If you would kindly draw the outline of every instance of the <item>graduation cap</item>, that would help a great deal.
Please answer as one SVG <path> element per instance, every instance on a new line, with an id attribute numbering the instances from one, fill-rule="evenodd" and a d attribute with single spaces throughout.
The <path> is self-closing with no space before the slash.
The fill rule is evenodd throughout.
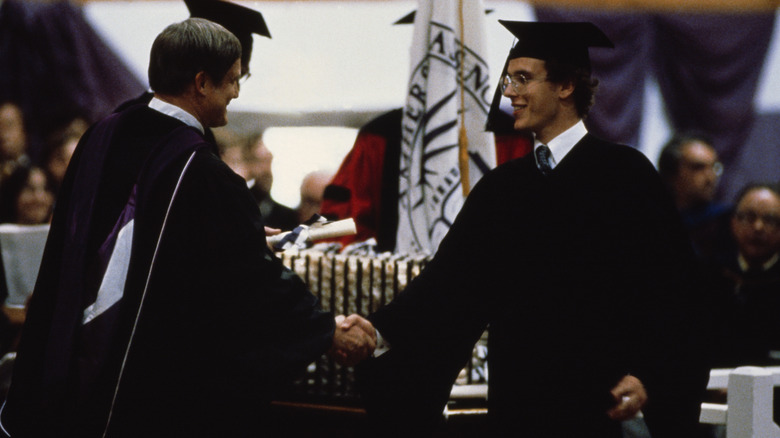
<path id="1" fill-rule="evenodd" d="M 242 46 L 242 73 L 248 72 L 248 66 L 252 50 L 252 33 L 271 38 L 270 33 L 261 13 L 255 10 L 230 2 L 218 0 L 184 0 L 191 17 L 202 18 L 218 23 L 235 35 L 239 40 Z"/>
<path id="2" fill-rule="evenodd" d="M 579 67 L 590 68 L 589 47 L 602 47 L 615 48 L 612 42 L 595 24 L 588 22 L 528 22 L 499 20 L 499 22 L 518 39 L 510 51 L 508 59 L 526 57 L 544 60 L 557 60 Z"/>
<path id="3" fill-rule="evenodd" d="M 500 80 L 503 81 L 503 76 L 511 59 L 526 57 L 549 61 L 553 60 L 576 67 L 584 68 L 590 70 L 590 65 L 589 47 L 601 47 L 614 48 L 614 44 L 595 24 L 588 22 L 532 22 L 497 20 L 518 39 L 509 52 Z M 497 132 L 508 131 L 512 129 L 511 124 L 507 124 L 499 107 L 502 96 L 501 82 L 499 82 L 488 117 L 487 130 Z"/>
<path id="4" fill-rule="evenodd" d="M 408 14 L 393 23 L 394 25 L 401 24 L 413 24 L 416 14 L 416 10 L 413 10 Z M 485 12 L 486 15 L 491 13 L 494 11 L 491 9 L 486 9 Z"/>

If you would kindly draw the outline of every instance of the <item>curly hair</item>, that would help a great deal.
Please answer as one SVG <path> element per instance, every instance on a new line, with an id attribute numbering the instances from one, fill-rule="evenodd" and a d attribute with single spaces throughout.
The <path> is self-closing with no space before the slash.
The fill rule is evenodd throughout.
<path id="1" fill-rule="evenodd" d="M 574 86 L 573 98 L 574 96 L 575 107 L 580 118 L 585 119 L 594 103 L 595 99 L 595 93 L 599 83 L 598 79 L 592 77 L 590 69 L 572 64 L 558 59 L 546 59 L 545 64 L 547 72 L 547 80 L 554 83 L 561 83 L 572 82 Z"/>

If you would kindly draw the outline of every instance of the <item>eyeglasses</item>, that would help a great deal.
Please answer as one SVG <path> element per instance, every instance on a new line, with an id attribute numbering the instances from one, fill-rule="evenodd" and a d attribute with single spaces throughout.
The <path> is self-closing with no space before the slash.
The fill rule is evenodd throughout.
<path id="1" fill-rule="evenodd" d="M 780 228 L 780 217 L 773 215 L 762 215 L 752 211 L 741 211 L 735 213 L 735 219 L 744 224 L 754 225 L 759 219 L 763 223 L 765 227 L 770 229 L 775 230 Z"/>
<path id="2" fill-rule="evenodd" d="M 244 85 L 248 80 L 251 76 L 251 74 L 252 73 L 248 72 L 247 73 L 239 77 L 238 81 L 239 83 L 239 85 Z"/>
<path id="3" fill-rule="evenodd" d="M 507 88 L 511 85 L 513 90 L 517 93 L 521 93 L 525 91 L 529 83 L 535 80 L 544 81 L 546 79 L 542 79 L 528 78 L 524 73 L 518 73 L 514 75 L 509 75 L 508 73 L 503 76 L 501 84 L 501 89 L 502 93 L 505 93 Z"/>
<path id="4" fill-rule="evenodd" d="M 683 160 L 682 164 L 688 168 L 695 172 L 699 172 L 707 170 L 711 170 L 716 176 L 720 177 L 723 172 L 723 165 L 719 162 L 715 162 L 711 164 L 702 162 L 697 162 L 687 161 Z"/>

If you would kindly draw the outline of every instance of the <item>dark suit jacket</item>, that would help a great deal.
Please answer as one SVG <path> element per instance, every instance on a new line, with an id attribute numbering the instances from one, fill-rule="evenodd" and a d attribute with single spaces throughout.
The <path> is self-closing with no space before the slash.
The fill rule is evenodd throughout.
<path id="1" fill-rule="evenodd" d="M 485 328 L 489 326 L 489 414 L 494 436 L 619 437 L 619 425 L 607 419 L 605 412 L 613 402 L 608 392 L 623 375 L 633 373 L 645 383 L 650 399 L 644 413 L 654 438 L 682 436 L 697 425 L 700 397 L 709 373 L 691 348 L 696 319 L 692 312 L 694 256 L 678 215 L 651 163 L 638 151 L 586 135 L 547 177 L 537 170 L 532 156 L 509 162 L 486 175 L 473 190 L 430 265 L 394 301 L 371 316 L 371 320 L 393 348 L 363 369 L 368 409 L 378 418 L 406 418 L 411 423 L 424 423 L 440 414 L 454 379 L 469 357 L 473 345 Z"/>

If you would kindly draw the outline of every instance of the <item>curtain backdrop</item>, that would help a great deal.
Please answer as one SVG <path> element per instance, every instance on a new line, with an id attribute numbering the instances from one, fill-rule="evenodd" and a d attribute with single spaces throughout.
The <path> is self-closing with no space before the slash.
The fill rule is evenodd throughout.
<path id="1" fill-rule="evenodd" d="M 67 2 L 43 3 L 18 0 L 3 0 L 0 4 L 0 101 L 13 100 L 21 105 L 25 116 L 30 143 L 28 153 L 35 160 L 39 159 L 43 140 L 50 132 L 77 115 L 87 118 L 90 123 L 111 112 L 118 104 L 143 92 L 145 86 L 99 37 L 86 20 L 81 8 Z"/>

